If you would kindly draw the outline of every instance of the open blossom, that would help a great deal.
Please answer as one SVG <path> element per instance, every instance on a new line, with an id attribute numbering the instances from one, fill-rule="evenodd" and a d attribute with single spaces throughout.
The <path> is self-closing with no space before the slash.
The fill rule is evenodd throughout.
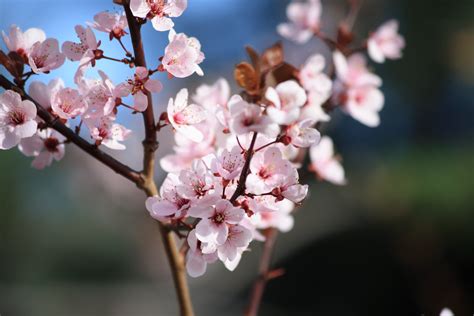
<path id="1" fill-rule="evenodd" d="M 343 168 L 340 163 L 337 157 L 334 156 L 334 149 L 332 139 L 324 135 L 318 145 L 314 145 L 310 148 L 311 170 L 316 172 L 317 176 L 325 180 L 337 185 L 344 185 L 346 181 Z"/>
<path id="2" fill-rule="evenodd" d="M 275 188 L 282 178 L 286 177 L 291 174 L 293 168 L 288 160 L 284 159 L 279 148 L 275 147 L 269 147 L 264 150 L 257 152 L 253 157 L 250 163 L 250 173 L 247 178 L 246 185 L 249 192 L 256 194 L 262 194 L 270 192 Z"/>
<path id="3" fill-rule="evenodd" d="M 0 95 L 0 149 L 9 149 L 17 145 L 21 139 L 33 136 L 36 132 L 37 128 L 36 116 L 37 112 L 36 107 L 30 100 L 21 100 L 21 96 L 17 93 L 11 90 L 8 90 Z"/>
<path id="4" fill-rule="evenodd" d="M 311 55 L 301 69 L 298 76 L 301 84 L 305 89 L 309 93 L 313 93 L 311 103 L 317 103 L 322 104 L 330 97 L 332 88 L 332 82 L 330 78 L 323 72 L 325 65 L 325 61 L 323 56 L 319 54 Z"/>
<path id="5" fill-rule="evenodd" d="M 211 169 L 213 173 L 217 174 L 221 177 L 226 180 L 232 180 L 238 177 L 244 164 L 244 157 L 242 151 L 239 146 L 234 146 L 231 151 L 224 149 L 216 158 L 212 160 L 211 165 Z"/>
<path id="6" fill-rule="evenodd" d="M 89 59 L 93 59 L 94 55 L 93 51 L 97 49 L 99 45 L 93 32 L 91 28 L 89 27 L 86 28 L 81 25 L 76 25 L 75 30 L 80 41 L 79 43 L 68 41 L 64 42 L 62 46 L 62 50 L 65 55 L 69 59 L 73 61 L 80 61 L 84 56 L 87 52 Z"/>
<path id="7" fill-rule="evenodd" d="M 308 190 L 308 185 L 301 185 L 299 182 L 299 177 L 298 173 L 296 169 L 291 169 L 291 170 L 286 177 L 282 177 L 277 180 L 279 180 L 275 187 L 272 191 L 272 194 L 279 200 L 287 199 L 295 203 L 299 203 L 306 197 Z"/>
<path id="8" fill-rule="evenodd" d="M 51 96 L 59 90 L 65 87 L 64 83 L 62 79 L 53 79 L 46 85 L 45 83 L 38 81 L 34 81 L 30 84 L 28 92 L 31 97 L 45 109 L 50 110 L 51 108 Z"/>
<path id="9" fill-rule="evenodd" d="M 305 90 L 294 81 L 290 80 L 281 83 L 276 86 L 276 88 L 270 87 L 267 90 L 264 97 L 272 103 L 272 105 L 267 107 L 267 115 L 276 123 L 284 125 L 288 125 L 297 120 L 300 114 L 301 107 L 306 103 L 307 99 Z"/>
<path id="10" fill-rule="evenodd" d="M 286 134 L 285 134 L 288 139 L 289 143 L 296 147 L 304 148 L 312 145 L 318 142 L 321 137 L 319 131 L 314 128 L 313 127 L 316 122 L 310 119 L 306 119 L 299 122 L 289 125 L 286 130 Z"/>
<path id="11" fill-rule="evenodd" d="M 131 0 L 130 5 L 130 9 L 135 17 L 150 19 L 155 30 L 160 31 L 167 31 L 173 28 L 174 24 L 170 17 L 179 17 L 187 7 L 187 0 Z"/>
<path id="12" fill-rule="evenodd" d="M 95 79 L 81 78 L 78 84 L 80 93 L 84 96 L 84 98 L 88 105 L 88 108 L 86 113 L 86 117 L 98 117 L 110 115 L 115 108 L 118 95 L 114 85 L 107 75 L 103 71 L 99 70 L 100 79 Z"/>
<path id="13" fill-rule="evenodd" d="M 245 227 L 241 225 L 233 225 L 229 226 L 227 238 L 223 244 L 217 247 L 217 251 L 219 259 L 225 263 L 228 262 L 232 262 L 237 259 L 241 255 L 242 251 L 246 249 L 251 241 L 253 236 L 251 231 Z"/>
<path id="14" fill-rule="evenodd" d="M 288 232 L 293 228 L 294 224 L 294 219 L 291 213 L 294 209 L 295 206 L 293 202 L 285 199 L 274 204 L 270 210 L 262 210 L 258 212 L 251 217 L 251 220 L 255 226 L 259 229 L 276 228 L 282 232 Z"/>
<path id="15" fill-rule="evenodd" d="M 190 206 L 190 200 L 185 198 L 177 192 L 177 187 L 180 183 L 177 175 L 173 174 L 168 174 L 167 178 L 164 181 L 160 189 L 160 197 L 149 197 L 146 201 L 146 207 L 152 217 L 158 220 L 163 221 L 170 217 L 174 216 L 179 218 L 186 215 L 186 213 Z"/>
<path id="16" fill-rule="evenodd" d="M 189 248 L 186 258 L 186 269 L 188 273 L 191 277 L 197 277 L 202 276 L 205 272 L 207 268 L 207 264 L 214 262 L 218 259 L 217 252 L 205 253 L 202 252 L 201 248 L 207 246 L 206 243 L 198 240 L 196 236 L 196 230 L 193 230 L 188 233 L 187 241 Z"/>
<path id="17" fill-rule="evenodd" d="M 48 128 L 42 130 L 38 130 L 34 136 L 22 139 L 19 145 L 19 150 L 25 155 L 31 157 L 35 157 L 31 165 L 37 169 L 43 169 L 48 166 L 50 166 L 53 160 L 59 161 L 64 157 L 65 151 L 65 146 L 63 142 L 67 139 L 58 132 L 52 129 Z"/>
<path id="18" fill-rule="evenodd" d="M 133 96 L 134 100 L 133 108 L 137 111 L 142 112 L 146 110 L 148 106 L 148 99 L 146 93 L 150 92 L 153 93 L 157 93 L 161 91 L 162 85 L 160 81 L 150 78 L 148 70 L 144 67 L 136 67 L 134 77 L 133 79 L 129 79 L 127 82 L 119 84 L 116 88 L 115 94 L 121 97 L 125 97 L 130 94 L 134 95 Z"/>
<path id="19" fill-rule="evenodd" d="M 26 60 L 28 60 L 28 56 L 34 44 L 38 42 L 42 42 L 47 38 L 43 30 L 36 28 L 31 28 L 22 33 L 21 29 L 17 26 L 13 24 L 10 28 L 9 35 L 7 35 L 2 30 L 2 36 L 5 43 L 7 47 L 10 52 L 16 52 Z"/>
<path id="20" fill-rule="evenodd" d="M 322 8 L 320 0 L 307 0 L 303 2 L 298 2 L 294 1 L 288 5 L 286 12 L 288 18 L 290 22 L 288 23 L 283 23 L 278 26 L 277 30 L 280 35 L 288 39 L 301 44 L 307 42 L 315 33 L 319 31 Z"/>
<path id="21" fill-rule="evenodd" d="M 164 171 L 175 173 L 191 166 L 193 160 L 204 157 L 214 152 L 215 137 L 213 131 L 204 125 L 197 125 L 196 127 L 204 136 L 202 141 L 198 142 L 193 141 L 180 133 L 174 133 L 176 145 L 174 147 L 174 154 L 170 154 L 163 157 L 160 161 L 160 165 Z"/>
<path id="22" fill-rule="evenodd" d="M 88 107 L 87 103 L 85 102 L 83 97 L 78 90 L 70 88 L 63 88 L 55 91 L 51 96 L 51 107 L 54 113 L 62 119 L 71 119 L 76 117 L 85 113 Z"/>
<path id="23" fill-rule="evenodd" d="M 48 38 L 42 42 L 36 42 L 32 47 L 28 57 L 28 62 L 30 66 L 32 71 L 36 73 L 47 73 L 52 70 L 56 69 L 63 65 L 65 58 L 64 54 L 59 51 L 59 45 L 57 40 L 52 38 Z"/>
<path id="24" fill-rule="evenodd" d="M 233 206 L 228 200 L 219 200 L 213 205 L 192 208 L 192 217 L 201 218 L 196 227 L 196 235 L 199 240 L 203 242 L 219 245 L 223 245 L 227 240 L 229 232 L 229 226 L 227 225 L 238 224 L 243 218 L 245 213 L 243 209 Z"/>
<path id="25" fill-rule="evenodd" d="M 274 138 L 279 132 L 279 128 L 277 124 L 273 123 L 271 119 L 266 115 L 264 115 L 262 107 L 256 104 L 245 102 L 240 95 L 233 95 L 228 103 L 230 114 L 230 118 L 229 127 L 232 132 L 238 135 L 246 134 L 250 132 L 258 132 Z"/>
<path id="26" fill-rule="evenodd" d="M 200 198 L 205 196 L 211 190 L 215 189 L 216 185 L 214 178 L 202 160 L 199 159 L 194 161 L 191 168 L 180 171 L 179 178 L 181 184 L 177 186 L 177 192 L 185 198 L 192 200 Z"/>
<path id="27" fill-rule="evenodd" d="M 203 76 L 203 72 L 199 65 L 204 59 L 204 55 L 201 51 L 201 43 L 194 37 L 189 37 L 183 33 L 176 34 L 174 30 L 169 31 L 169 39 L 170 43 L 166 46 L 164 56 L 162 60 L 162 67 L 170 74 L 179 78 L 184 78 L 189 76 L 196 72 L 198 75 Z"/>
<path id="28" fill-rule="evenodd" d="M 124 11 L 121 14 L 106 11 L 98 13 L 94 17 L 94 23 L 87 23 L 95 29 L 102 32 L 109 33 L 109 39 L 115 38 L 119 39 L 126 34 L 127 34 L 125 30 L 128 26 L 127 20 Z"/>
<path id="29" fill-rule="evenodd" d="M 202 105 L 209 113 L 213 113 L 220 107 L 226 106 L 228 101 L 230 97 L 230 88 L 229 84 L 226 79 L 220 78 L 212 85 L 206 85 L 204 84 L 198 87 L 194 96 L 192 97 L 193 101 L 200 105 Z"/>
<path id="30" fill-rule="evenodd" d="M 344 111 L 360 122 L 370 127 L 377 127 L 380 123 L 379 113 L 383 107 L 384 103 L 384 97 L 382 93 L 378 88 L 381 84 L 381 79 L 368 71 L 365 58 L 361 55 L 357 54 L 353 55 L 347 60 L 340 52 L 334 52 L 334 59 L 338 80 L 335 84 L 335 93 L 336 101 L 341 104 Z"/>
<path id="31" fill-rule="evenodd" d="M 200 130 L 193 126 L 203 121 L 206 113 L 203 107 L 195 104 L 188 104 L 188 90 L 185 87 L 178 92 L 175 99 L 171 98 L 169 101 L 167 109 L 168 120 L 176 131 L 186 137 L 193 141 L 198 142 L 203 141 L 203 135 Z"/>
<path id="32" fill-rule="evenodd" d="M 402 50 L 405 46 L 405 42 L 403 37 L 398 33 L 398 27 L 399 29 L 398 21 L 394 20 L 390 20 L 379 27 L 375 33 L 371 34 L 367 42 L 368 54 L 375 62 L 382 63 L 387 59 L 398 59 L 402 57 Z"/>
<path id="33" fill-rule="evenodd" d="M 97 145 L 101 144 L 111 149 L 120 150 L 125 150 L 126 146 L 120 142 L 124 141 L 131 135 L 131 130 L 130 130 L 119 124 L 114 122 L 114 118 L 110 116 L 102 116 L 104 117 L 90 118 L 86 118 L 85 122 L 88 127 L 90 131 L 91 137 L 95 140 Z"/>

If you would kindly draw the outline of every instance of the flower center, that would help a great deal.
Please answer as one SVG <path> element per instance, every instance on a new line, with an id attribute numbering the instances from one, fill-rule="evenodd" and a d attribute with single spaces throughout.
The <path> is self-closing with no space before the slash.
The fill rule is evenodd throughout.
<path id="1" fill-rule="evenodd" d="M 45 147 L 47 151 L 52 152 L 56 152 L 58 151 L 57 146 L 58 148 L 59 143 L 58 139 L 53 137 L 50 137 L 44 140 L 44 147 Z"/>
<path id="2" fill-rule="evenodd" d="M 20 111 L 11 111 L 13 112 L 9 112 L 9 118 L 10 124 L 15 126 L 23 124 L 26 120 L 26 117 L 24 113 Z"/>
<path id="3" fill-rule="evenodd" d="M 216 213 L 212 219 L 214 223 L 219 224 L 223 223 L 225 219 L 225 215 L 222 213 L 217 213 L 217 215 Z"/>

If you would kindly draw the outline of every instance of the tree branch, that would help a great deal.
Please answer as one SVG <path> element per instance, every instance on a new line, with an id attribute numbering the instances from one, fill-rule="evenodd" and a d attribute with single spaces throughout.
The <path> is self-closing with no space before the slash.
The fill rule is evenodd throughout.
<path id="1" fill-rule="evenodd" d="M 82 138 L 56 118 L 27 94 L 24 90 L 15 85 L 4 76 L 0 74 L 0 86 L 7 90 L 12 90 L 21 93 L 23 99 L 29 100 L 34 103 L 37 109 L 37 114 L 46 124 L 60 133 L 84 151 L 95 158 L 114 171 L 133 182 L 138 186 L 141 187 L 142 179 L 139 173 L 115 159 L 101 150 L 94 144 L 88 142 Z"/>
<path id="2" fill-rule="evenodd" d="M 264 245 L 263 251 L 262 255 L 260 259 L 259 272 L 259 276 L 255 281 L 253 287 L 250 297 L 250 301 L 245 313 L 245 316 L 256 316 L 258 312 L 265 288 L 266 285 L 269 280 L 272 279 L 272 274 L 270 268 L 271 260 L 278 232 L 275 228 L 270 228 L 265 231 L 266 239 Z"/>
<path id="3" fill-rule="evenodd" d="M 168 230 L 164 225 L 158 223 L 169 263 L 171 268 L 177 296 L 179 303 L 181 316 L 194 316 L 193 309 L 186 277 L 184 262 L 184 257 L 179 251 L 172 231 Z M 144 149 L 143 166 L 143 173 L 142 175 L 144 182 L 143 188 L 148 196 L 154 196 L 159 194 L 154 180 L 155 158 L 155 152 L 158 147 L 152 98 L 151 93 L 147 92 L 146 94 L 148 102 L 147 110 L 143 112 L 143 117 L 145 132 L 145 138 L 143 142 Z M 129 27 L 134 54 L 136 66 L 146 67 L 146 62 L 141 35 L 141 25 L 133 15 L 130 8 L 128 1 L 122 1 Z"/>
<path id="4" fill-rule="evenodd" d="M 232 196 L 230 200 L 231 203 L 235 202 L 237 198 L 241 195 L 245 193 L 246 184 L 246 180 L 249 172 L 250 167 L 250 163 L 254 153 L 254 148 L 258 133 L 254 131 L 250 145 L 246 152 L 246 159 L 239 178 L 237 187 Z"/>

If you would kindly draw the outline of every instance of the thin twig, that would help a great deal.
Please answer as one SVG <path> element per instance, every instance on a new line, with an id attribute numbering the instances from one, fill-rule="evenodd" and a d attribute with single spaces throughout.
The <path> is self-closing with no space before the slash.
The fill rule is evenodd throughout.
<path id="1" fill-rule="evenodd" d="M 277 273 L 274 273 L 270 270 L 271 260 L 278 232 L 275 228 L 270 228 L 265 231 L 266 239 L 264 245 L 263 251 L 260 259 L 259 272 L 259 277 L 255 280 L 250 297 L 250 301 L 245 313 L 245 316 L 256 316 L 258 312 L 262 299 L 266 284 L 269 280 L 281 275 L 282 275 L 281 270 L 277 270 Z"/>
<path id="2" fill-rule="evenodd" d="M 245 185 L 246 181 L 249 171 L 250 167 L 250 163 L 254 153 L 254 148 L 256 141 L 258 133 L 254 131 L 250 145 L 247 151 L 246 152 L 246 159 L 239 178 L 237 187 L 235 191 L 230 200 L 231 203 L 235 202 L 238 197 L 245 193 Z"/>

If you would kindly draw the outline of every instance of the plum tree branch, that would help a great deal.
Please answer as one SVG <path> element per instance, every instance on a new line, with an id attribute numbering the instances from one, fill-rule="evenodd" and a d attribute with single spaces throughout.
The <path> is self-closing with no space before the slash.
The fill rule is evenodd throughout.
<path id="1" fill-rule="evenodd" d="M 194 315 L 193 308 L 186 277 L 184 256 L 177 247 L 173 232 L 160 223 L 158 223 L 165 249 L 171 269 L 180 308 L 181 315 L 186 316 L 190 316 Z M 159 194 L 154 180 L 155 160 L 155 152 L 158 148 L 155 119 L 154 116 L 153 105 L 151 93 L 146 92 L 148 103 L 147 109 L 143 113 L 143 117 L 145 132 L 145 138 L 143 142 L 144 149 L 143 166 L 142 176 L 144 181 L 143 189 L 148 196 L 154 196 Z M 135 65 L 138 66 L 146 67 L 146 62 L 141 35 L 141 25 L 133 15 L 130 8 L 128 1 L 122 0 L 121 3 L 123 5 L 129 27 L 134 54 Z"/>
<path id="2" fill-rule="evenodd" d="M 111 156 L 102 151 L 94 144 L 88 142 L 78 135 L 50 113 L 43 107 L 28 95 L 23 89 L 19 87 L 2 75 L 0 75 L 0 86 L 7 90 L 14 90 L 18 92 L 23 96 L 21 97 L 34 103 L 37 109 L 37 115 L 50 127 L 57 131 L 84 151 L 104 164 L 117 173 L 128 179 L 141 188 L 142 182 L 142 178 L 138 172 L 120 162 Z"/>

